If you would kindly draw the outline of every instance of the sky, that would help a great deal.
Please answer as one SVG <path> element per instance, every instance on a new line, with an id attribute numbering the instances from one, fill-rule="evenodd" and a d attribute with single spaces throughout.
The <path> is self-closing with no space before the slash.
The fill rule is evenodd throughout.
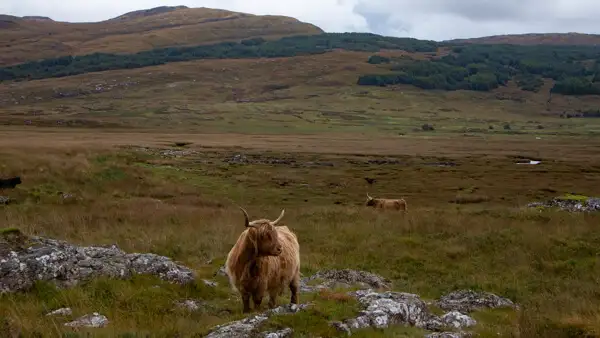
<path id="1" fill-rule="evenodd" d="M 159 6 L 178 6 L 218 8 L 260 15 L 268 14 L 290 16 L 316 25 L 328 32 L 370 32 L 389 36 L 410 37 L 440 41 L 450 39 L 475 37 L 504 34 L 563 32 L 600 33 L 600 0 L 126 0 L 0 0 L 0 13 L 20 16 L 31 15 L 46 16 L 59 21 L 81 22 L 105 20 L 134 10 L 147 9 Z"/>

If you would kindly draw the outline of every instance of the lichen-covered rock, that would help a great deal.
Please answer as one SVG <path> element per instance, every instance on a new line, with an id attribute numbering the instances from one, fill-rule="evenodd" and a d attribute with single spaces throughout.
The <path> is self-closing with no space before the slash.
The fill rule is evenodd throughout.
<path id="1" fill-rule="evenodd" d="M 469 313 L 476 310 L 490 308 L 515 307 L 515 305 L 511 300 L 497 296 L 497 295 L 487 292 L 477 292 L 470 290 L 458 290 L 460 291 L 455 291 L 441 297 L 436 303 L 439 307 L 447 311 L 458 311 L 464 313 Z"/>
<path id="2" fill-rule="evenodd" d="M 205 338 L 245 338 L 254 336 L 258 334 L 258 327 L 272 315 L 289 314 L 293 314 L 298 312 L 307 308 L 311 304 L 286 304 L 255 315 L 253 315 L 244 319 L 220 325 L 214 328 Z M 278 334 L 285 330 L 274 332 L 265 332 L 262 334 Z M 271 337 L 288 337 L 286 336 L 268 336 Z M 291 329 L 289 333 L 291 335 Z"/>
<path id="3" fill-rule="evenodd" d="M 378 293 L 371 290 L 361 290 L 348 293 L 357 298 L 364 308 L 357 317 L 338 322 L 331 323 L 340 331 L 351 335 L 352 331 L 371 327 L 380 329 L 388 327 L 392 325 L 409 325 L 424 329 L 438 331 L 449 327 L 460 328 L 474 325 L 475 321 L 471 318 L 465 315 L 452 313 L 447 314 L 440 318 L 430 312 L 425 302 L 418 296 L 414 294 L 388 291 L 382 293 Z"/>
<path id="4" fill-rule="evenodd" d="M 109 322 L 106 316 L 100 314 L 96 312 L 83 316 L 71 322 L 65 323 L 64 326 L 75 327 L 85 327 L 100 328 L 106 326 Z"/>
<path id="5" fill-rule="evenodd" d="M 364 288 L 385 289 L 389 289 L 391 285 L 391 282 L 383 277 L 369 272 L 352 270 L 348 269 L 344 269 L 342 270 L 330 270 L 320 271 L 309 277 L 302 278 L 300 282 L 300 290 L 303 292 L 312 292 L 324 289 L 333 289 L 337 287 L 345 287 L 347 288 L 353 285 L 358 285 Z M 318 279 L 325 280 L 321 283 L 316 285 L 309 285 L 308 282 Z"/>
<path id="6" fill-rule="evenodd" d="M 9 250 L 2 250 L 0 257 L 0 293 L 13 292 L 29 289 L 36 281 L 48 281 L 53 282 L 60 287 L 70 287 L 88 279 L 101 276 L 121 279 L 130 277 L 133 273 L 154 275 L 166 281 L 182 284 L 194 282 L 194 273 L 188 268 L 175 263 L 170 258 L 149 253 L 134 253 L 128 254 L 119 249 L 116 245 L 105 247 L 92 246 L 88 247 L 73 245 L 63 241 L 39 237 L 28 237 L 24 247 L 14 247 Z"/>

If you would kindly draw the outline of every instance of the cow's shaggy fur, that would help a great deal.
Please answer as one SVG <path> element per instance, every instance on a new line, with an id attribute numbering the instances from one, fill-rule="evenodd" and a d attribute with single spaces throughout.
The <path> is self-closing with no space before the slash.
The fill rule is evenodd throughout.
<path id="1" fill-rule="evenodd" d="M 269 297 L 269 308 L 275 307 L 277 297 L 281 295 L 286 287 L 290 287 L 291 295 L 291 302 L 297 305 L 300 273 L 300 266 L 299 245 L 296 235 L 285 226 L 277 226 L 285 214 L 285 209 L 274 222 L 267 219 L 261 219 L 250 222 L 247 212 L 243 208 L 239 207 L 244 212 L 246 230 L 242 232 L 237 241 L 227 256 L 225 267 L 232 288 L 241 294 L 244 314 L 250 311 L 250 298 L 252 298 L 255 310 L 259 309 L 262 300 L 268 293 Z"/>
<path id="2" fill-rule="evenodd" d="M 366 206 L 373 207 L 376 209 L 401 210 L 407 213 L 407 202 L 403 199 L 394 199 L 372 198 L 367 192 L 367 200 L 365 204 Z"/>

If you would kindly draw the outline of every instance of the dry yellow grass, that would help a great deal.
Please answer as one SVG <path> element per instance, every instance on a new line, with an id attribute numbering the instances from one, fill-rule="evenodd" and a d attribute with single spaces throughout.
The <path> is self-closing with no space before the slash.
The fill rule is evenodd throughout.
<path id="1" fill-rule="evenodd" d="M 116 19 L 92 23 L 73 23 L 48 21 L 16 20 L 15 24 L 3 29 L 0 38 L 0 66 L 14 64 L 39 59 L 70 55 L 83 55 L 97 52 L 120 53 L 132 53 L 155 48 L 174 46 L 207 44 L 239 40 L 252 37 L 277 38 L 284 36 L 304 34 L 317 34 L 323 31 L 314 25 L 301 22 L 293 18 L 280 16 L 258 16 L 217 9 L 203 8 L 185 8 L 149 16 L 135 16 L 130 18 Z"/>
<path id="2" fill-rule="evenodd" d="M 0 129 L 0 142 L 5 149 L 44 149 L 62 147 L 93 149 L 127 144 L 153 147 L 170 146 L 177 142 L 191 142 L 190 149 L 233 147 L 243 149 L 272 150 L 296 153 L 321 153 L 381 155 L 457 157 L 483 156 L 491 158 L 514 156 L 512 164 L 519 158 L 538 158 L 545 160 L 580 161 L 594 165 L 600 154 L 600 140 L 583 137 L 549 138 L 542 141 L 527 135 L 468 136 L 464 137 L 447 135 L 419 136 L 382 136 L 347 134 L 342 133 L 305 135 L 301 134 L 269 135 L 211 133 L 203 134 L 180 132 L 166 133 L 158 129 L 153 129 L 135 132 L 125 130 L 115 131 L 100 129 L 93 132 L 77 129 L 42 128 L 38 131 L 31 128 L 14 127 Z"/>

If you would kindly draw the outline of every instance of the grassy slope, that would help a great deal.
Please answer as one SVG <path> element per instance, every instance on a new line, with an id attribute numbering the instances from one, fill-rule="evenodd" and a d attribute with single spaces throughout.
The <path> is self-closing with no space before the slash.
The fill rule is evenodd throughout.
<path id="1" fill-rule="evenodd" d="M 597 45 L 600 41 L 600 35 L 594 34 L 570 33 L 531 33 L 529 34 L 497 35 L 477 38 L 459 39 L 449 40 L 446 42 L 457 43 L 461 43 L 465 42 L 469 43 L 502 44 L 533 45 L 541 44 L 546 45 Z"/>
<path id="2" fill-rule="evenodd" d="M 11 24 L 5 23 L 6 27 L 0 29 L 0 66 L 65 55 L 80 55 L 98 52 L 129 53 L 156 48 L 172 46 L 208 44 L 226 41 L 235 41 L 246 38 L 256 37 L 273 38 L 292 35 L 321 33 L 321 29 L 313 25 L 301 22 L 293 18 L 280 16 L 259 16 L 222 10 L 205 8 L 184 8 L 148 16 L 132 15 L 94 23 L 76 23 L 23 20 L 14 17 Z"/>
<path id="3" fill-rule="evenodd" d="M 370 65 L 366 61 L 371 53 L 361 52 L 335 51 L 326 54 L 290 58 L 239 60 L 205 60 L 175 63 L 141 69 L 100 72 L 56 79 L 0 84 L 0 123 L 13 125 L 64 126 L 182 129 L 207 132 L 288 133 L 355 132 L 361 133 L 410 134 L 424 123 L 432 123 L 439 133 L 482 133 L 579 134 L 593 135 L 599 132 L 597 119 L 562 119 L 558 116 L 565 111 L 596 108 L 600 102 L 597 96 L 569 97 L 554 95 L 551 104 L 547 103 L 550 82 L 537 93 L 519 90 L 513 83 L 488 93 L 465 91 L 445 92 L 420 90 L 410 86 L 380 88 L 356 85 L 357 76 L 364 73 L 388 72 L 385 66 Z M 383 51 L 382 55 L 399 55 L 408 53 Z M 409 54 L 415 58 L 427 58 L 425 54 Z M 511 124 L 511 131 L 502 129 L 505 123 Z"/>

